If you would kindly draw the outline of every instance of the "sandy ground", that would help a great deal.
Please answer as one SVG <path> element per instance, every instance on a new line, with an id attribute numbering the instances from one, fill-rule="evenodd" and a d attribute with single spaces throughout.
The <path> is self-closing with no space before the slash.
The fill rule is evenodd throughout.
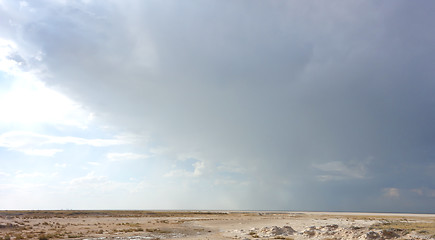
<path id="1" fill-rule="evenodd" d="M 292 239 L 324 239 L 328 240 L 339 239 L 435 239 L 435 215 L 405 214 L 344 213 L 310 212 L 253 212 L 181 211 L 0 211 L 0 240 L 37 239 L 41 240 L 56 239 L 177 239 Z"/>

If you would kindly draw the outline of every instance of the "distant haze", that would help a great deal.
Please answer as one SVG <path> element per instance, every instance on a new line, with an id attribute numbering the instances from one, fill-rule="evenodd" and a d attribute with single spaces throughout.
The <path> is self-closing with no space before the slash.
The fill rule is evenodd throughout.
<path id="1" fill-rule="evenodd" d="M 71 1 L 51 0 L 21 1 L 0 0 L 0 209 L 240 209 L 399 212 L 435 213 L 435 2 L 397 0 L 313 1 L 209 0 L 104 1 L 92 0 Z"/>

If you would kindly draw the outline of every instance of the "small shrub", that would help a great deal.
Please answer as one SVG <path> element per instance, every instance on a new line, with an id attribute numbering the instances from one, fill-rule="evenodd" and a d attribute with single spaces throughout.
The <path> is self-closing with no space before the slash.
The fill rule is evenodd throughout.
<path id="1" fill-rule="evenodd" d="M 20 234 L 16 234 L 15 237 L 16 240 L 21 240 L 25 238 Z"/>
<path id="2" fill-rule="evenodd" d="M 49 238 L 45 235 L 41 235 L 41 237 L 40 235 L 38 239 L 41 240 L 48 240 Z"/>
<path id="3" fill-rule="evenodd" d="M 250 237 L 256 238 L 260 238 L 258 234 L 254 232 L 251 232 L 248 234 L 252 236 Z"/>
<path id="4" fill-rule="evenodd" d="M 78 234 L 68 234 L 68 238 L 79 238 L 83 237 L 83 233 L 81 232 L 76 233 Z"/>

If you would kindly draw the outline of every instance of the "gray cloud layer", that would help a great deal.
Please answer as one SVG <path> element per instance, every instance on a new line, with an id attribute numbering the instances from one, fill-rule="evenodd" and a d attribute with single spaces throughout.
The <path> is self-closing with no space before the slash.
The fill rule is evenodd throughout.
<path id="1" fill-rule="evenodd" d="M 433 68 L 435 61 L 434 3 L 430 1 L 330 1 L 326 2 L 274 1 L 143 1 L 55 4 L 41 1 L 30 3 L 26 9 L 3 3 L 2 17 L 15 19 L 9 24 L 2 20 L 2 36 L 12 37 L 31 55 L 32 51 L 41 50 L 43 54 L 42 64 L 46 70 L 44 80 L 86 105 L 110 123 L 124 129 L 149 135 L 155 145 L 168 147 L 175 153 L 196 153 L 191 156 L 203 162 L 209 171 L 216 171 L 216 166 L 233 164 L 244 169 L 250 183 L 242 194 L 234 194 L 233 201 L 243 208 L 332 210 L 393 211 L 434 211 L 435 198 L 422 192 L 435 190 L 435 109 L 435 72 Z M 386 192 L 390 188 L 398 189 L 400 196 L 393 199 Z"/>

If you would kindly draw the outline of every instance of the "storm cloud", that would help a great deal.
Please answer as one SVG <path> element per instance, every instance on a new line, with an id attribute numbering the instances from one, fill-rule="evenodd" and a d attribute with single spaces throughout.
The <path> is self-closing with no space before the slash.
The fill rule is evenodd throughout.
<path id="1" fill-rule="evenodd" d="M 16 56 L 25 61 L 27 68 L 39 69 L 39 77 L 51 87 L 60 91 L 93 111 L 95 116 L 114 128 L 140 135 L 147 139 L 140 144 L 155 154 L 160 162 L 176 166 L 174 170 L 161 178 L 182 177 L 190 190 L 176 192 L 180 202 L 193 201 L 180 207 L 312 210 L 383 211 L 433 212 L 435 184 L 435 37 L 435 2 L 425 1 L 191 1 L 63 1 L 0 2 L 1 37 L 12 39 L 21 48 Z M 205 191 L 225 197 L 225 201 L 217 203 L 201 195 Z"/>

